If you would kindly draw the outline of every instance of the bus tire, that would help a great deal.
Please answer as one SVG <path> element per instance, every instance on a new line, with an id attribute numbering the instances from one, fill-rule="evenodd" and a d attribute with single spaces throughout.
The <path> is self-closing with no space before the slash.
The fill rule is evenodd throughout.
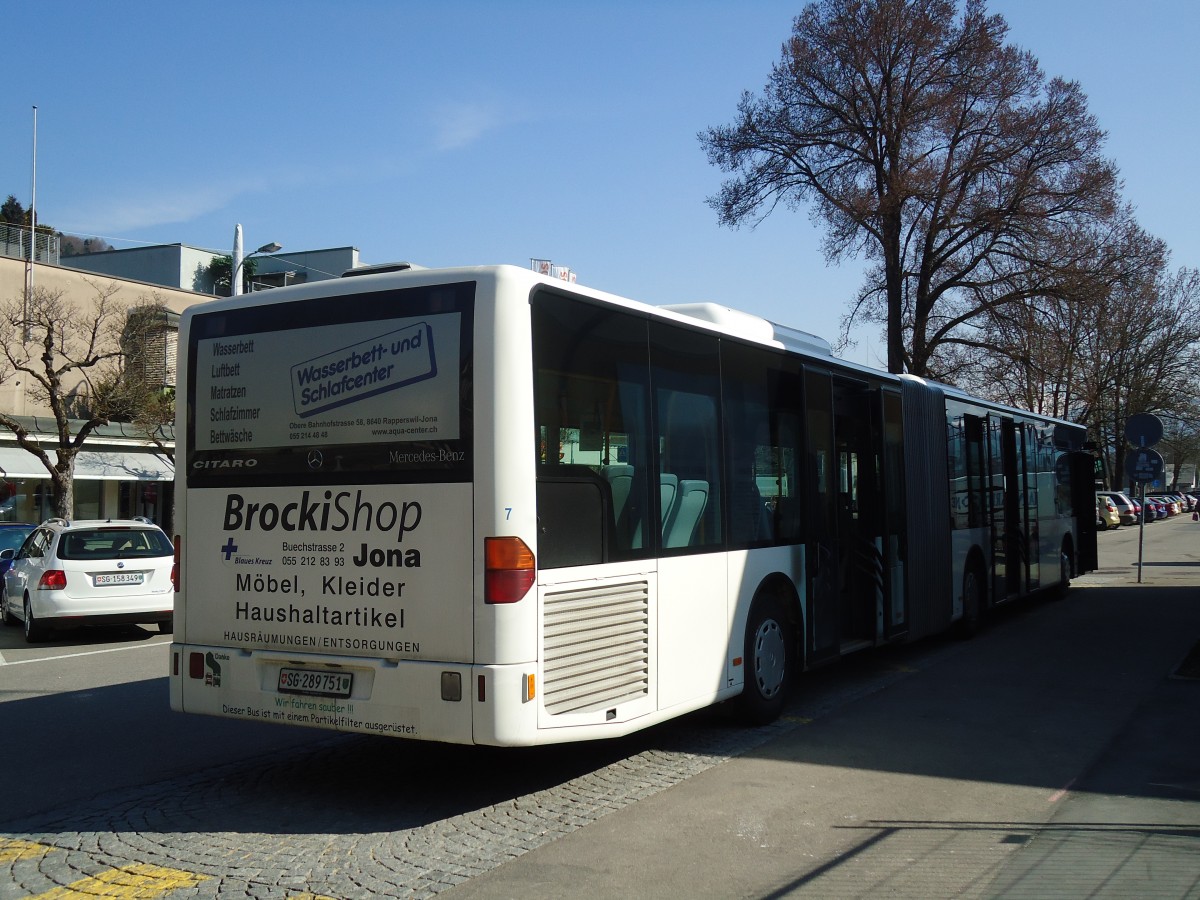
<path id="1" fill-rule="evenodd" d="M 786 603 L 777 593 L 765 593 L 759 595 L 752 604 L 747 621 L 743 661 L 745 681 L 740 699 L 740 712 L 742 720 L 750 725 L 764 725 L 776 720 L 782 712 L 794 677 L 797 662 L 793 623 Z"/>
<path id="2" fill-rule="evenodd" d="M 981 629 L 984 616 L 985 592 L 982 567 L 977 560 L 969 560 L 963 576 L 963 612 L 958 629 L 959 636 L 964 639 L 975 636 Z"/>
<path id="3" fill-rule="evenodd" d="M 1074 564 L 1072 548 L 1069 542 L 1064 542 L 1060 552 L 1060 582 L 1056 589 L 1053 593 L 1055 597 L 1061 598 L 1067 595 L 1070 585 L 1070 581 L 1074 572 Z"/>
<path id="4" fill-rule="evenodd" d="M 35 619 L 29 597 L 27 595 L 24 600 L 24 625 L 25 639 L 27 643 L 37 643 L 45 640 L 47 633 L 46 627 L 40 622 Z"/>

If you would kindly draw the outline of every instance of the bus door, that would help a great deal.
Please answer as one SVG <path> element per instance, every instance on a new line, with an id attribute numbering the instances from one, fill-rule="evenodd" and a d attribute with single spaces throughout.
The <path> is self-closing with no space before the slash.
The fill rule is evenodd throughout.
<path id="1" fill-rule="evenodd" d="M 804 401 L 806 438 L 804 472 L 806 562 L 805 585 L 809 600 L 806 618 L 807 659 L 810 665 L 836 657 L 839 652 L 839 547 L 837 531 L 832 379 L 830 373 L 805 367 L 804 373 Z"/>
<path id="2" fill-rule="evenodd" d="M 986 460 L 984 438 L 985 431 L 984 427 L 985 419 L 971 414 L 964 414 L 964 471 L 965 483 L 963 487 L 965 494 L 961 502 L 965 506 L 962 523 L 965 528 L 980 536 L 976 539 L 982 544 L 984 540 L 981 530 L 991 523 L 989 493 L 985 488 Z"/>
<path id="3" fill-rule="evenodd" d="M 865 383 L 835 378 L 833 383 L 837 528 L 839 552 L 839 592 L 841 619 L 840 649 L 845 652 L 867 643 L 873 645 L 880 634 L 883 603 L 883 559 L 881 549 L 883 508 L 879 479 L 879 451 L 874 436 L 879 433 L 876 396 Z"/>
<path id="4" fill-rule="evenodd" d="M 992 516 L 993 600 L 997 601 L 1014 596 L 1020 591 L 1022 565 L 1021 560 L 1022 529 L 1021 496 L 1022 490 L 1017 461 L 1017 431 L 1011 419 L 995 416 L 988 416 L 989 442 L 989 465 L 991 480 L 989 495 Z"/>
<path id="5" fill-rule="evenodd" d="M 881 551 L 884 513 L 879 478 L 879 442 L 872 437 L 879 432 L 876 395 L 866 383 L 831 377 L 830 373 L 805 369 L 809 499 L 808 538 L 808 585 L 811 598 L 811 633 L 813 662 L 874 644 L 881 632 L 884 563 Z"/>
<path id="6" fill-rule="evenodd" d="M 906 580 L 907 548 L 905 530 L 905 494 L 903 410 L 900 392 L 888 389 L 880 389 L 879 394 L 882 447 L 882 455 L 880 468 L 882 501 L 879 505 L 882 513 L 882 581 L 884 614 L 883 631 L 885 639 L 894 639 L 909 631 L 909 605 L 905 588 Z"/>
<path id="7" fill-rule="evenodd" d="M 1030 422 L 1021 426 L 1022 443 L 1021 474 L 1023 485 L 1021 499 L 1024 527 L 1022 549 L 1027 590 L 1032 591 L 1040 586 L 1041 576 L 1041 535 L 1039 517 L 1039 474 L 1041 460 L 1036 428 Z"/>

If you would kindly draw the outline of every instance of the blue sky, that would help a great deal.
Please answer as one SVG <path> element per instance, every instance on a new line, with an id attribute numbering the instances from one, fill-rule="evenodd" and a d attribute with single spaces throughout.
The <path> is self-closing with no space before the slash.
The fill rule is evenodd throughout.
<path id="1" fill-rule="evenodd" d="M 526 264 L 534 256 L 573 268 L 583 284 L 656 304 L 711 300 L 832 338 L 862 276 L 860 263 L 828 267 L 820 251 L 821 230 L 805 213 L 779 209 L 756 228 L 722 229 L 705 201 L 718 190 L 722 174 L 708 165 L 696 135 L 707 126 L 732 123 L 740 92 L 761 90 L 802 2 L 384 2 L 158 3 L 5 3 L 6 88 L 0 97 L 0 197 L 12 193 L 29 205 L 34 113 L 37 105 L 37 201 L 39 220 L 68 232 L 102 236 L 115 247 L 177 242 L 229 252 L 238 222 L 248 249 L 276 240 L 288 251 L 354 245 L 368 264 L 405 259 L 431 266 L 497 263 Z M 1197 143 L 1195 42 L 1200 32 L 1200 4 L 1185 0 L 1071 0 L 993 0 L 988 7 L 1010 21 L 1010 40 L 1034 52 L 1048 74 L 1079 80 L 1109 137 L 1108 154 L 1118 163 L 1143 227 L 1168 242 L 1174 267 L 1200 265 L 1200 189 L 1192 172 Z M 864 331 L 849 358 L 883 367 L 877 335 Z"/>

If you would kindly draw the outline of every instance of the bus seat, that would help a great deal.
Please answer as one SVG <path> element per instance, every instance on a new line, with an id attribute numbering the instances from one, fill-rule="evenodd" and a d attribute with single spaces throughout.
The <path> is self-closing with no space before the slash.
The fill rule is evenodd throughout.
<path id="1" fill-rule="evenodd" d="M 671 520 L 667 523 L 664 538 L 664 547 L 669 548 L 688 547 L 691 543 L 696 529 L 707 502 L 709 490 L 709 482 L 700 480 L 681 480 L 679 484 L 679 498 Z"/>
<path id="2" fill-rule="evenodd" d="M 674 513 L 679 499 L 679 482 L 676 475 L 669 473 L 661 473 L 660 478 L 660 508 L 662 532 L 665 537 L 667 525 Z"/>
<path id="3" fill-rule="evenodd" d="M 614 519 L 618 523 L 623 522 L 626 504 L 631 491 L 634 475 L 634 466 L 626 464 L 611 464 L 601 466 L 600 473 L 610 484 Z"/>

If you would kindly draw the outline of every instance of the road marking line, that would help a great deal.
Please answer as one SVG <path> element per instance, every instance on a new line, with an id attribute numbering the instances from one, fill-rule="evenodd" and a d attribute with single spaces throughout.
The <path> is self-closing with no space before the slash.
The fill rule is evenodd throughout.
<path id="1" fill-rule="evenodd" d="M 10 661 L 4 661 L 0 657 L 0 665 L 9 666 L 56 661 L 86 656 L 140 649 L 148 647 L 162 647 L 169 646 L 169 642 L 163 640 L 162 642 L 144 643 L 134 645 L 91 651 L 87 651 L 56 656 L 33 659 Z"/>
<path id="2" fill-rule="evenodd" d="M 26 900 L 70 900 L 89 897 L 117 898 L 121 900 L 151 900 L 173 890 L 194 887 L 212 877 L 180 870 L 140 863 L 104 870 L 97 875 L 78 880 L 31 897 Z M 19 860 L 40 858 L 63 848 L 20 839 L 0 839 L 0 863 L 11 863 Z"/>
<path id="3" fill-rule="evenodd" d="M 0 863 L 8 863 L 23 859 L 29 859 L 38 858 L 57 848 L 33 842 L 17 839 L 2 839 L 0 843 Z"/>
<path id="4" fill-rule="evenodd" d="M 120 898 L 120 900 L 149 900 L 178 889 L 194 887 L 210 877 L 184 871 L 140 863 L 121 868 L 114 868 L 34 896 L 28 900 L 67 900 L 86 897 Z"/>

